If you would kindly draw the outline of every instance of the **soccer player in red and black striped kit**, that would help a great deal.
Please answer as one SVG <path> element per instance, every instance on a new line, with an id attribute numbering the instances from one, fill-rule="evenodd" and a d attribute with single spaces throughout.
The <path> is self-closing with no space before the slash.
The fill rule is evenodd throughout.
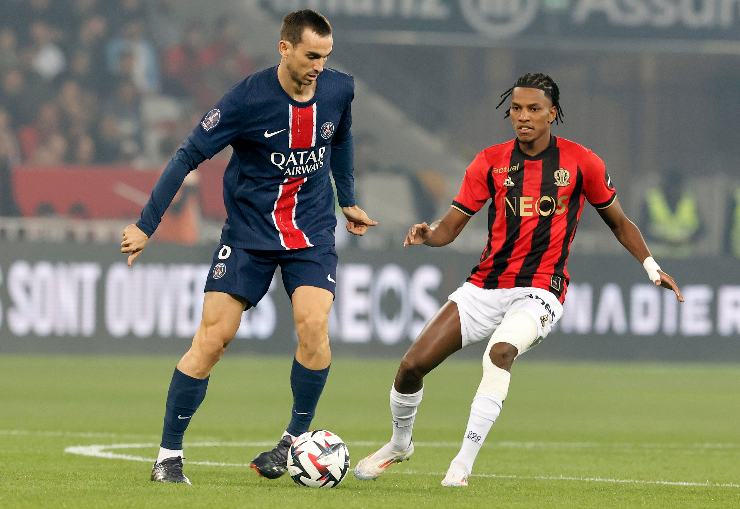
<path id="1" fill-rule="evenodd" d="M 562 120 L 558 86 L 548 75 L 526 74 L 504 93 L 498 107 L 510 99 L 508 112 L 516 138 L 481 151 L 467 169 L 459 192 L 445 216 L 431 225 L 424 223 L 411 225 L 403 246 L 423 244 L 435 247 L 444 246 L 456 238 L 470 219 L 489 199 L 488 222 L 489 231 L 480 261 L 464 284 L 449 296 L 449 300 L 430 321 L 402 359 L 390 395 L 393 430 L 391 441 L 358 463 L 354 474 L 360 479 L 375 479 L 391 465 L 408 459 L 413 454 L 412 428 L 423 391 L 423 377 L 453 353 L 472 343 L 489 340 L 483 359 L 483 376 L 473 402 L 461 449 L 452 461 L 441 485 L 452 487 L 466 486 L 477 454 L 500 411 L 508 392 L 511 366 L 517 357 L 545 338 L 560 317 L 569 279 L 567 261 L 575 231 L 586 200 L 596 209 L 619 241 L 644 267 L 651 281 L 674 292 L 680 302 L 683 298 L 673 278 L 661 270 L 651 255 L 638 228 L 623 212 L 603 161 L 592 151 L 576 143 L 551 134 L 552 124 Z"/>

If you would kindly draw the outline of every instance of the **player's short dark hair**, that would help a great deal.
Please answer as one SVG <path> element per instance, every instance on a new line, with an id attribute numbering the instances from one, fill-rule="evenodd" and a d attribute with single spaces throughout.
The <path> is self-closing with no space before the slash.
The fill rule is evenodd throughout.
<path id="1" fill-rule="evenodd" d="M 305 9 L 292 12 L 286 15 L 283 19 L 280 34 L 281 40 L 285 40 L 295 45 L 301 42 L 303 32 L 307 28 L 322 37 L 329 36 L 332 32 L 332 28 L 327 18 L 321 14 L 311 9 Z"/>
<path id="2" fill-rule="evenodd" d="M 534 88 L 542 90 L 547 97 L 551 100 L 556 109 L 556 116 L 555 120 L 556 124 L 564 122 L 564 113 L 559 102 L 559 87 L 550 76 L 542 73 L 527 73 L 517 79 L 516 83 L 506 91 L 500 95 L 501 100 L 496 107 L 497 109 L 513 94 L 513 89 L 517 87 Z M 509 117 L 510 113 L 507 108 L 505 118 Z"/>

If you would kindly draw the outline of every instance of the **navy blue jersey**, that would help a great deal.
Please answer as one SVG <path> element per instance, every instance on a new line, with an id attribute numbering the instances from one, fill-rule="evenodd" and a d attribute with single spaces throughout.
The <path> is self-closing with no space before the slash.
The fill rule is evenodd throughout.
<path id="1" fill-rule="evenodd" d="M 329 68 L 319 74 L 314 97 L 306 102 L 294 101 L 278 82 L 277 67 L 271 67 L 247 77 L 236 85 L 206 114 L 188 138 L 203 156 L 210 158 L 229 144 L 234 149 L 224 175 L 223 188 L 227 219 L 222 231 L 221 243 L 235 247 L 259 250 L 297 249 L 321 245 L 333 245 L 336 222 L 333 193 L 329 173 L 333 173 L 338 188 L 340 206 L 354 206 L 352 170 L 351 105 L 354 95 L 354 82 L 351 76 Z"/>

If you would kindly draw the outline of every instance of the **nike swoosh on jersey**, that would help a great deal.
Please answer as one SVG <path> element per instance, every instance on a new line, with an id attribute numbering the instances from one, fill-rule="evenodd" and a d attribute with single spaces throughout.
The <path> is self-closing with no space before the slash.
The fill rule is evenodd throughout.
<path id="1" fill-rule="evenodd" d="M 287 129 L 281 129 L 281 130 L 273 132 L 269 132 L 267 129 L 264 133 L 264 137 L 266 138 L 269 138 L 278 134 L 286 130 Z"/>

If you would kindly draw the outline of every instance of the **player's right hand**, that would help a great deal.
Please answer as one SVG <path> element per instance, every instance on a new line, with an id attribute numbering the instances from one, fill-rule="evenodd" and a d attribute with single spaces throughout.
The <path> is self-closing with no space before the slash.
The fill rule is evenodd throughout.
<path id="1" fill-rule="evenodd" d="M 122 233 L 121 252 L 125 254 L 129 254 L 127 262 L 129 267 L 133 264 L 134 260 L 139 256 L 147 244 L 149 237 L 140 229 L 134 224 L 130 224 L 125 227 Z"/>
<path id="2" fill-rule="evenodd" d="M 424 223 L 416 224 L 411 226 L 403 243 L 404 247 L 407 247 L 411 245 L 416 245 L 423 244 L 432 234 L 432 229 L 425 221 Z"/>

